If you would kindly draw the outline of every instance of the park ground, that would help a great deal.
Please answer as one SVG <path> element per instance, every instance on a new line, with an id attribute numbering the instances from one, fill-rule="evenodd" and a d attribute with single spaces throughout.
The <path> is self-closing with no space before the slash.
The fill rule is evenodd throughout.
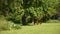
<path id="1" fill-rule="evenodd" d="M 21 26 L 21 29 L 15 30 L 10 30 L 4 31 L 0 31 L 0 34 L 60 34 L 60 23 L 42 23 L 41 25 L 37 25 L 29 26 Z"/>

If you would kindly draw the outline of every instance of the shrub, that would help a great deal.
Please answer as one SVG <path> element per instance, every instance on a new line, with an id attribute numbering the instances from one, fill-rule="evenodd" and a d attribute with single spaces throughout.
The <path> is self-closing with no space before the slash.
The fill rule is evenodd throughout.
<path id="1" fill-rule="evenodd" d="M 49 20 L 45 23 L 60 23 L 60 21 L 58 20 Z"/>
<path id="2" fill-rule="evenodd" d="M 21 29 L 20 24 L 15 24 L 11 27 L 14 29 L 20 29 L 20 27 Z"/>
<path id="3" fill-rule="evenodd" d="M 20 24 L 18 25 L 19 24 L 15 24 L 11 21 L 6 20 L 4 16 L 0 16 L 0 31 L 3 30 L 8 30 L 15 29 L 19 29 L 20 28 Z"/>
<path id="4" fill-rule="evenodd" d="M 0 30 L 10 30 L 12 27 L 13 23 L 11 21 L 1 20 L 0 21 Z"/>
<path id="5" fill-rule="evenodd" d="M 7 30 L 16 29 L 20 29 L 20 25 L 16 24 L 12 23 L 14 22 L 4 20 L 0 20 L 0 30 Z"/>

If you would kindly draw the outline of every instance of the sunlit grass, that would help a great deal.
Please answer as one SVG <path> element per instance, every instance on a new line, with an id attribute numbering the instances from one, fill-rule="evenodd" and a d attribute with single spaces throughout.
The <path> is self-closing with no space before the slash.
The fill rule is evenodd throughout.
<path id="1" fill-rule="evenodd" d="M 10 30 L 4 31 L 0 31 L 0 34 L 60 34 L 60 23 L 44 23 L 40 25 L 27 26 L 21 26 L 21 29 L 17 30 Z"/>

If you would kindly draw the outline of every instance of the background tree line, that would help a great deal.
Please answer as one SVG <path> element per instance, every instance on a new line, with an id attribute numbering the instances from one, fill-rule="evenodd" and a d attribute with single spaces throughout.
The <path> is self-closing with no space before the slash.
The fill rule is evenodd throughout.
<path id="1" fill-rule="evenodd" d="M 60 0 L 0 0 L 0 15 L 4 15 L 2 16 L 6 17 L 6 20 L 11 21 L 18 24 L 23 23 L 21 24 L 25 25 L 29 23 L 32 23 L 32 21 L 35 22 L 33 21 L 41 22 L 45 22 L 50 19 L 53 18 L 51 17 L 57 14 L 58 14 L 58 9 L 60 9 L 60 8 L 56 9 L 58 8 L 56 7 L 60 7 Z"/>

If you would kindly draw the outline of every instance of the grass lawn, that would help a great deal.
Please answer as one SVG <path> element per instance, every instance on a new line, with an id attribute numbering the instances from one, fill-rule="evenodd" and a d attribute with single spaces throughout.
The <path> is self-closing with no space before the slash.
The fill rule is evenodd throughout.
<path id="1" fill-rule="evenodd" d="M 60 23 L 44 23 L 40 25 L 27 26 L 22 26 L 21 29 L 17 30 L 10 30 L 4 31 L 0 31 L 0 34 L 60 34 Z"/>

